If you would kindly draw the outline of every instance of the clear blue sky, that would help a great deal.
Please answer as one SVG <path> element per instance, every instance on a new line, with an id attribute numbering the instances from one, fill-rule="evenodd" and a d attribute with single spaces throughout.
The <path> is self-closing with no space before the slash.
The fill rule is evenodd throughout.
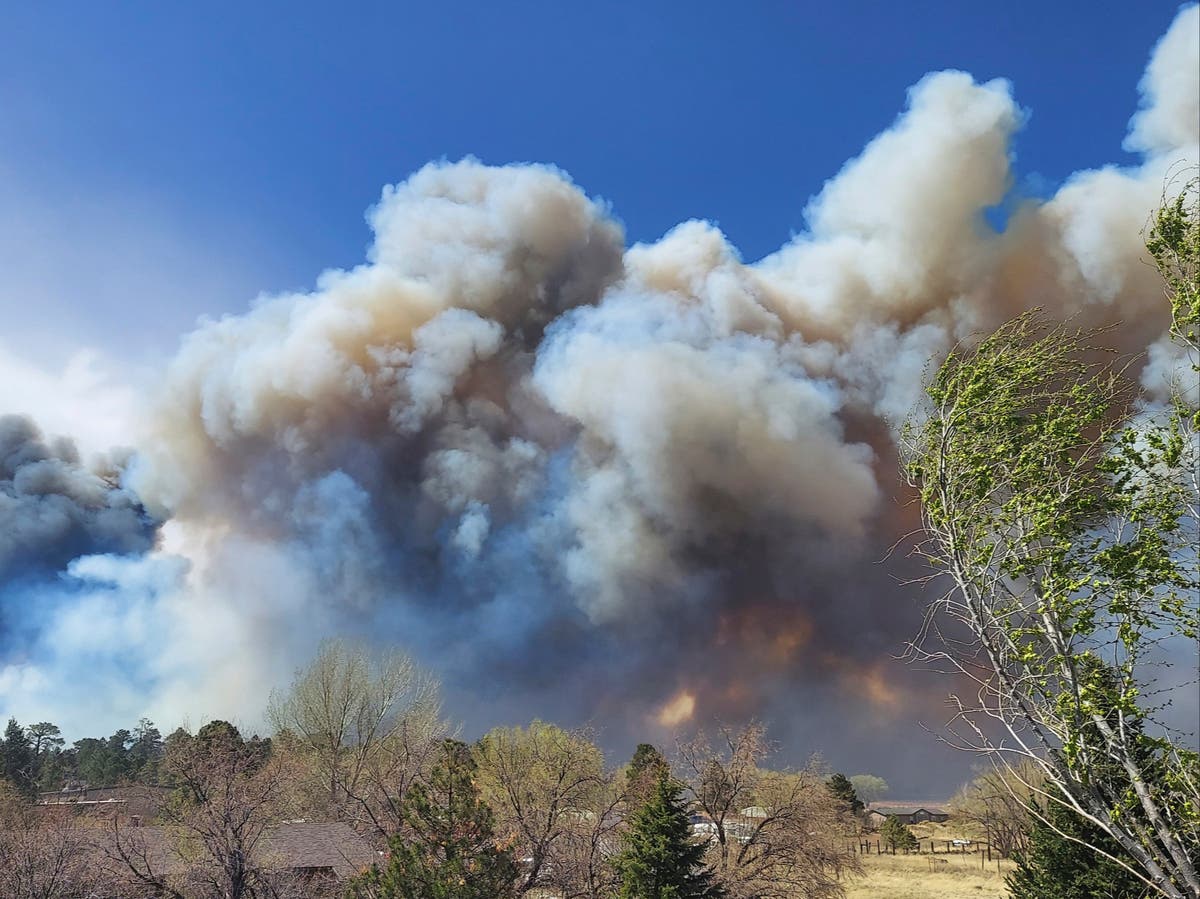
<path id="1" fill-rule="evenodd" d="M 11 286 L 0 294 L 12 337 L 37 341 L 53 328 L 82 341 L 163 349 L 200 313 L 240 309 L 257 292 L 307 287 L 321 268 L 358 263 L 369 236 L 361 214 L 382 188 L 432 159 L 473 154 L 488 162 L 543 160 L 565 168 L 589 193 L 609 199 L 632 240 L 650 240 L 689 216 L 715 219 L 750 260 L 762 256 L 803 226 L 803 203 L 902 108 L 905 89 L 930 70 L 961 67 L 981 79 L 1006 76 L 1032 117 L 1017 144 L 1019 171 L 1028 184 L 1053 183 L 1078 168 L 1132 160 L 1119 149 L 1148 54 L 1179 8 L 1173 2 L 1009 3 L 758 2 L 737 4 L 703 1 L 684 3 L 167 3 L 155 2 L 6 4 L 0 24 L 0 203 L 7 202 L 5 235 L 40 228 L 0 251 L 0 260 L 40 286 L 34 302 Z"/>

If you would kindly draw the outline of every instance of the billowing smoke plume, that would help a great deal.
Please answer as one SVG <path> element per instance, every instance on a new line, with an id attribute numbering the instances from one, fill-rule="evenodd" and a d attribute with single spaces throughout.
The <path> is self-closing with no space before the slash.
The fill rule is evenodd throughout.
<path id="1" fill-rule="evenodd" d="M 0 585 L 55 571 L 85 552 L 139 553 L 151 549 L 155 525 L 141 507 L 136 496 L 121 485 L 122 460 L 102 460 L 92 467 L 84 466 L 72 441 L 60 438 L 48 444 L 33 422 L 23 416 L 0 416 Z"/>
<path id="2" fill-rule="evenodd" d="M 875 564 L 913 521 L 895 480 L 895 428 L 918 399 L 927 365 L 956 342 L 1033 305 L 1098 323 L 1124 320 L 1131 347 L 1145 348 L 1163 335 L 1167 311 L 1139 235 L 1171 172 L 1198 162 L 1198 9 L 1185 9 L 1154 53 L 1128 140 L 1142 165 L 1078 173 L 1048 202 L 1014 200 L 1011 145 L 1024 117 L 1004 81 L 978 84 L 964 72 L 933 73 L 911 89 L 905 112 L 821 190 L 807 210 L 809 229 L 770 257 L 748 265 L 712 224 L 687 221 L 656 243 L 625 248 L 620 225 L 556 168 L 433 164 L 385 192 L 370 216 L 375 241 L 364 266 L 323 274 L 314 292 L 263 299 L 245 314 L 205 323 L 185 339 L 142 434 L 129 484 L 164 526 L 158 550 L 140 557 L 144 542 L 106 543 L 111 531 L 81 517 L 92 554 L 67 571 L 80 599 L 43 631 L 40 649 L 0 673 L 22 709 L 70 691 L 54 680 L 70 651 L 50 636 L 89 602 L 136 610 L 135 635 L 110 635 L 122 653 L 144 657 L 126 715 L 230 714 L 239 702 L 256 703 L 330 632 L 408 646 L 445 677 L 461 711 L 479 725 L 537 715 L 568 721 L 591 717 L 621 734 L 758 711 L 852 761 L 854 751 L 809 727 L 836 705 L 847 742 L 901 716 L 937 723 L 943 686 L 891 660 L 917 628 L 921 596 L 897 584 L 906 563 Z M 138 541 L 149 539 L 147 521 L 125 489 L 93 475 L 87 508 L 128 515 Z M 66 454 L 54 464 L 84 478 Z M 1001 209 L 1005 227 L 989 225 L 988 211 Z M 1160 346 L 1154 365 L 1171 367 Z"/>

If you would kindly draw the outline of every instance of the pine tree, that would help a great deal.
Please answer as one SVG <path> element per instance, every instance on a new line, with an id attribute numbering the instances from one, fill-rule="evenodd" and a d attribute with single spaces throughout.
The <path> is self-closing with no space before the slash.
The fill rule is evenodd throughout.
<path id="1" fill-rule="evenodd" d="M 5 779 L 20 792 L 28 796 L 33 792 L 33 779 L 35 759 L 32 746 L 25 731 L 14 718 L 10 718 L 6 727 L 4 740 L 0 751 L 3 768 L 0 772 L 0 778 Z"/>
<path id="2" fill-rule="evenodd" d="M 1034 802 L 1028 851 L 1014 855 L 1018 868 L 1006 878 L 1012 899 L 1089 899 L 1102 896 L 1108 899 L 1139 899 L 1146 894 L 1146 887 L 1140 880 L 1124 868 L 1071 838 L 1082 840 L 1119 858 L 1124 856 L 1123 850 L 1094 826 L 1058 803 L 1050 802 L 1045 812 Z"/>
<path id="3" fill-rule="evenodd" d="M 887 817 L 880 829 L 880 837 L 895 850 L 907 850 L 917 848 L 918 842 L 908 827 L 901 822 L 894 814 Z"/>
<path id="4" fill-rule="evenodd" d="M 846 776 L 840 773 L 836 773 L 827 781 L 827 787 L 835 799 L 844 804 L 847 810 L 856 815 L 861 814 L 865 806 L 858 796 L 852 783 Z"/>
<path id="5" fill-rule="evenodd" d="M 627 769 L 626 800 L 630 815 L 653 796 L 659 779 L 670 774 L 670 766 L 663 754 L 652 744 L 640 743 L 636 748 Z"/>
<path id="6" fill-rule="evenodd" d="M 692 839 L 685 805 L 680 798 L 681 788 L 664 773 L 658 780 L 647 802 L 634 812 L 624 851 L 616 858 L 616 867 L 621 885 L 619 899 L 721 899 L 726 893 L 715 881 L 714 873 L 703 864 L 705 845 Z"/>
<path id="7" fill-rule="evenodd" d="M 514 896 L 518 870 L 510 850 L 497 845 L 492 810 L 482 801 L 474 781 L 475 764 L 466 745 L 453 739 L 443 742 L 441 762 L 432 770 L 428 784 L 415 784 L 404 799 L 400 813 L 404 829 L 390 841 L 390 857 L 385 869 L 376 867 L 351 884 L 349 896 L 369 896 L 373 899 L 507 899 Z"/>

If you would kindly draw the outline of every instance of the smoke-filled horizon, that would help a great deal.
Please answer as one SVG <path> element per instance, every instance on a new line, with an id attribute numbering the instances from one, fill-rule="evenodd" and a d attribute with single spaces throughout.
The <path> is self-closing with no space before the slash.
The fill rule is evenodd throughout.
<path id="1" fill-rule="evenodd" d="M 893 546 L 917 520 L 897 477 L 897 429 L 921 398 L 924 375 L 951 347 L 1033 305 L 1089 324 L 1119 323 L 1123 349 L 1148 352 L 1145 383 L 1156 391 L 1176 372 L 1159 275 L 1143 261 L 1142 228 L 1172 178 L 1200 161 L 1200 10 L 1184 8 L 1151 56 L 1126 143 L 1141 165 L 1079 172 L 1047 201 L 1014 199 L 1014 137 L 1026 118 L 1008 84 L 953 71 L 931 73 L 910 89 L 904 111 L 809 201 L 806 230 L 765 259 L 747 264 L 712 223 L 685 221 L 655 243 L 627 246 L 616 214 L 553 166 L 434 162 L 385 191 L 369 215 L 374 240 L 362 266 L 324 272 L 313 291 L 264 297 L 243 313 L 201 323 L 184 341 L 129 430 L 126 449 L 86 464 L 68 440 L 23 417 L 0 418 L 0 713 L 95 732 L 149 716 L 165 726 L 217 717 L 257 720 L 267 697 L 331 635 L 405 648 L 445 681 L 450 711 L 474 729 L 535 718 L 598 725 L 615 748 L 721 719 L 765 718 L 794 759 L 817 749 L 842 770 L 874 770 L 913 793 L 944 789 L 969 758 L 931 771 L 936 742 L 912 722 L 940 727 L 948 683 L 896 660 L 918 629 L 924 597 L 905 581 L 923 572 Z"/>

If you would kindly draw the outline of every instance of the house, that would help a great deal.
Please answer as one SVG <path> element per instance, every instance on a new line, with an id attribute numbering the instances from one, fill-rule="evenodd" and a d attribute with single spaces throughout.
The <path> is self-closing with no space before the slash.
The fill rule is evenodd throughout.
<path id="1" fill-rule="evenodd" d="M 291 822 L 272 827 L 265 833 L 263 854 L 264 866 L 273 871 L 284 871 L 307 877 L 318 875 L 330 877 L 341 882 L 361 872 L 381 859 L 381 855 L 372 849 L 365 839 L 344 823 L 319 823 Z"/>
<path id="2" fill-rule="evenodd" d="M 92 787 L 79 783 L 71 783 L 61 790 L 40 793 L 37 802 L 38 810 L 45 814 L 68 812 L 73 814 L 109 818 L 115 815 L 122 824 L 138 824 L 151 821 L 156 817 L 171 791 L 169 787 L 146 785 L 133 785 Z"/>
<path id="3" fill-rule="evenodd" d="M 260 870 L 306 883 L 334 885 L 344 882 L 382 860 L 382 854 L 375 851 L 366 840 L 345 823 L 286 822 L 266 828 L 255 852 L 255 864 Z M 121 861 L 121 855 L 130 855 L 155 876 L 177 875 L 187 869 L 189 863 L 180 853 L 170 831 L 160 826 L 137 826 L 123 829 L 119 843 L 113 831 L 102 829 L 93 830 L 94 850 L 104 866 L 119 877 L 125 874 Z"/>
<path id="4" fill-rule="evenodd" d="M 902 824 L 909 825 L 928 822 L 940 823 L 948 820 L 949 814 L 940 808 L 919 806 L 873 806 L 866 813 L 868 823 L 875 826 L 880 826 L 888 817 L 895 816 Z"/>

